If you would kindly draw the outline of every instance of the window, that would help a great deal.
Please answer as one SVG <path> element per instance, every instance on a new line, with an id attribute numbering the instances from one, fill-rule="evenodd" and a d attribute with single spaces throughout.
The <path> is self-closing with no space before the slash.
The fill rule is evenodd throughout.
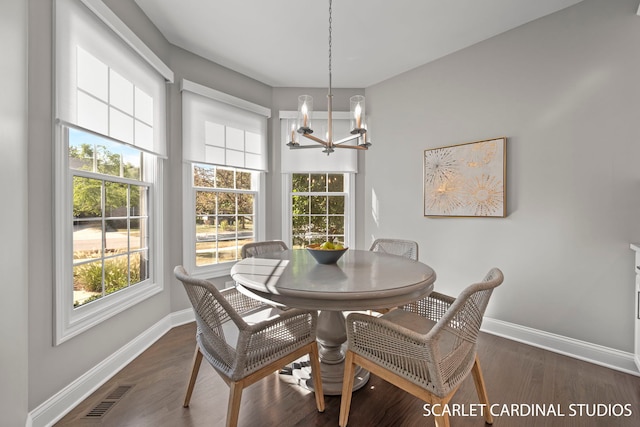
<path id="1" fill-rule="evenodd" d="M 244 244 L 255 240 L 255 226 L 258 173 L 250 171 L 202 164 L 193 164 L 193 195 L 195 202 L 195 231 L 195 260 L 195 266 L 200 267 L 233 261 L 240 259 L 240 249 Z"/>
<path id="2" fill-rule="evenodd" d="M 269 109 L 189 81 L 182 80 L 183 149 L 184 173 L 183 232 L 183 263 L 193 276 L 207 278 L 227 275 L 234 262 L 240 259 L 241 248 L 245 243 L 264 239 L 265 189 L 263 175 L 267 168 L 267 119 L 270 115 Z"/>
<path id="3" fill-rule="evenodd" d="M 291 225 L 293 248 L 301 248 L 313 243 L 321 243 L 327 241 L 345 241 L 345 220 L 348 194 L 345 190 L 345 174 L 307 174 L 295 173 L 291 175 Z"/>
<path id="4" fill-rule="evenodd" d="M 162 290 L 162 216 L 162 160 L 166 155 L 165 130 L 165 102 L 166 82 L 173 79 L 171 71 L 99 0 L 56 0 L 55 5 L 55 103 L 56 125 L 55 151 L 56 315 L 55 343 L 59 344 Z"/>
<path id="5" fill-rule="evenodd" d="M 67 135 L 70 173 L 72 177 L 73 219 L 73 305 L 78 307 L 149 279 L 149 237 L 148 233 L 149 215 L 148 205 L 151 183 L 143 181 L 143 153 L 131 147 L 75 129 L 67 129 Z"/>

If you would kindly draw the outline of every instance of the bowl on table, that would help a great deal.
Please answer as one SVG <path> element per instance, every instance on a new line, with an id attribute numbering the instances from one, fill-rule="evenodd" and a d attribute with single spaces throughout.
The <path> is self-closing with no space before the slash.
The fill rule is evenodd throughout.
<path id="1" fill-rule="evenodd" d="M 314 258 L 319 264 L 335 264 L 342 256 L 348 249 L 348 247 L 344 247 L 340 249 L 323 249 L 318 245 L 309 245 L 306 249 Z"/>

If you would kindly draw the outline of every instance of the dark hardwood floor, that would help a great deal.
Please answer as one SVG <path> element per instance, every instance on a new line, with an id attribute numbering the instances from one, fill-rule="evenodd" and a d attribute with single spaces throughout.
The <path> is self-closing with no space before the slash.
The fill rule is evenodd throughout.
<path id="1" fill-rule="evenodd" d="M 640 378 L 487 334 L 481 334 L 479 353 L 490 402 L 498 405 L 493 412 L 506 411 L 494 418 L 494 426 L 537 427 L 541 426 L 612 427 L 640 426 Z M 182 403 L 195 343 L 195 327 L 193 323 L 174 328 L 56 424 L 56 426 L 185 427 L 224 426 L 228 393 L 228 387 L 204 360 L 189 408 L 183 408 Z M 323 414 L 316 411 L 313 395 L 296 384 L 292 377 L 274 374 L 251 386 L 243 392 L 239 427 L 337 426 L 340 402 L 339 396 L 326 396 L 326 410 Z M 354 393 L 348 426 L 359 427 L 434 426 L 433 417 L 424 416 L 423 403 L 373 375 L 366 386 Z M 450 417 L 452 427 L 483 426 L 485 422 L 480 415 L 470 416 L 471 404 L 478 404 L 472 379 L 470 375 L 451 402 L 466 411 L 466 415 Z M 132 386 L 101 418 L 91 419 L 86 416 L 98 403 L 116 401 L 106 398 L 115 390 L 125 386 Z M 547 415 L 517 416 L 518 412 L 527 411 L 535 405 Z M 604 416 L 577 416 L 580 408 L 604 412 Z M 626 412 L 621 417 L 610 414 L 620 411 Z"/>

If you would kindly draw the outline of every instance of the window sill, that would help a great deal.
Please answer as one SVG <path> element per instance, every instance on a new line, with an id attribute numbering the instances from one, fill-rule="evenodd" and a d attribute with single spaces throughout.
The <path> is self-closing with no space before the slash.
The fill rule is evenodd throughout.
<path id="1" fill-rule="evenodd" d="M 85 306 L 69 309 L 63 313 L 62 319 L 58 319 L 55 340 L 55 345 L 58 345 L 88 330 L 94 326 L 118 314 L 159 293 L 163 290 L 162 284 L 156 283 L 141 283 L 90 303 Z M 57 307 L 62 307 L 66 306 L 58 303 Z"/>

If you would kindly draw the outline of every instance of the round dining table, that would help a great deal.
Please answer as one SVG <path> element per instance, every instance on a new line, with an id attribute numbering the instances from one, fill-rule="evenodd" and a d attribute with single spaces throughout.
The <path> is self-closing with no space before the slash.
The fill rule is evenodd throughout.
<path id="1" fill-rule="evenodd" d="M 324 395 L 339 395 L 342 391 L 342 386 L 346 341 L 345 312 L 396 307 L 423 298 L 432 292 L 436 276 L 432 268 L 423 263 L 399 256 L 378 252 L 350 249 L 334 264 L 320 264 L 304 249 L 295 249 L 265 254 L 257 258 L 246 258 L 236 263 L 231 270 L 231 275 L 240 291 L 253 297 L 286 306 L 319 311 L 316 336 L 319 348 Z M 354 391 L 365 385 L 369 377 L 368 371 L 361 369 L 355 373 Z"/>

